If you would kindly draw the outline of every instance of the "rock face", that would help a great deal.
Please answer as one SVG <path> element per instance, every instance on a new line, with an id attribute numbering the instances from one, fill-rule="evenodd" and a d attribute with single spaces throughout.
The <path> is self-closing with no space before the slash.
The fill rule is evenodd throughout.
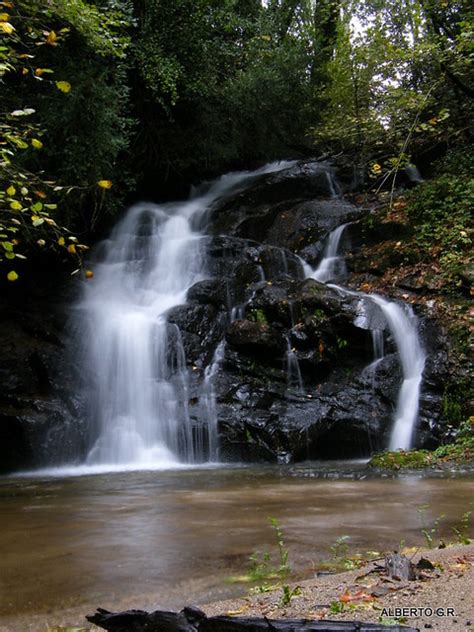
<path id="1" fill-rule="evenodd" d="M 225 461 L 294 461 L 309 459 L 360 457 L 387 447 L 402 376 L 399 359 L 384 318 L 376 306 L 358 295 L 345 295 L 335 289 L 304 277 L 302 258 L 313 263 L 320 259 L 328 233 L 341 224 L 350 223 L 350 230 L 346 231 L 346 244 L 354 253 L 367 236 L 358 226 L 361 210 L 342 198 L 334 197 L 333 172 L 321 173 L 321 165 L 312 163 L 289 171 L 261 178 L 251 187 L 216 205 L 210 214 L 209 223 L 208 264 L 213 280 L 198 283 L 188 292 L 188 305 L 174 309 L 170 320 L 180 326 L 196 386 L 192 401 L 199 401 L 198 385 L 204 368 L 209 362 L 220 339 L 225 338 L 225 353 L 215 377 L 221 457 Z M 445 339 L 428 320 L 421 323 L 429 353 L 421 401 L 420 420 L 415 441 L 420 446 L 436 446 L 444 432 L 440 413 L 442 394 L 441 381 L 448 371 Z M 374 366 L 371 328 L 378 330 L 385 337 L 385 357 Z M 369 238 L 374 244 L 385 235 L 370 234 Z M 191 412 L 198 424 L 198 410 Z"/>
<path id="2" fill-rule="evenodd" d="M 382 314 L 373 303 L 305 277 L 303 259 L 314 266 L 322 256 L 327 235 L 339 225 L 350 223 L 350 230 L 345 231 L 341 248 L 353 251 L 352 267 L 364 269 L 364 261 L 357 257 L 357 248 L 369 238 L 374 244 L 385 236 L 365 233 L 358 224 L 363 212 L 340 195 L 333 168 L 313 162 L 255 180 L 251 187 L 215 204 L 207 215 L 208 278 L 195 284 L 189 291 L 186 304 L 172 309 L 168 316 L 170 331 L 182 339 L 190 374 L 189 408 L 191 419 L 199 426 L 203 379 L 220 343 L 225 340 L 223 356 L 213 378 L 217 409 L 221 461 L 287 462 L 314 459 L 361 457 L 387 446 L 402 377 L 399 358 Z M 17 309 L 11 303 L 0 306 L 2 355 L 0 359 L 0 471 L 57 463 L 86 453 L 86 421 L 74 356 L 68 347 L 65 311 L 43 299 Z M 421 334 L 428 353 L 421 398 L 420 420 L 415 441 L 418 446 L 434 447 L 446 434 L 441 411 L 443 386 L 450 371 L 446 337 L 427 317 L 421 319 Z M 385 356 L 374 366 L 372 330 L 378 330 L 385 340 Z"/>
<path id="3" fill-rule="evenodd" d="M 61 463 L 78 455 L 84 442 L 84 428 L 85 422 L 79 397 L 78 378 L 73 358 L 67 350 L 69 334 L 66 328 L 67 316 L 64 308 L 46 299 L 31 299 L 16 306 L 14 302 L 5 303 L 0 306 L 0 343 L 2 351 L 0 358 L 0 472 Z"/>

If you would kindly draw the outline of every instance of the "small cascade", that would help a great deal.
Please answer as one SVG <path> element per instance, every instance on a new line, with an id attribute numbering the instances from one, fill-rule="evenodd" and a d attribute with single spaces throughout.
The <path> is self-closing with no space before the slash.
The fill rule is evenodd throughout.
<path id="1" fill-rule="evenodd" d="M 415 165 L 411 163 L 407 165 L 406 164 L 405 171 L 410 181 L 411 182 L 416 183 L 420 183 L 424 182 L 424 180 L 420 172 L 416 166 L 417 165 Z"/>
<path id="2" fill-rule="evenodd" d="M 336 198 L 341 196 L 342 192 L 336 179 L 333 172 L 327 169 L 324 173 L 325 173 L 328 183 L 329 190 L 332 198 Z"/>
<path id="3" fill-rule="evenodd" d="M 393 336 L 400 358 L 403 375 L 403 380 L 398 397 L 394 423 L 389 444 L 389 450 L 410 449 L 418 415 L 420 390 L 425 362 L 425 355 L 420 343 L 416 317 L 409 306 L 402 306 L 395 302 L 387 300 L 377 295 L 370 295 L 346 289 L 328 282 L 329 286 L 344 294 L 361 297 L 359 304 L 359 312 L 355 320 L 356 325 L 365 328 L 367 319 L 363 301 L 368 299 L 375 303 L 381 310 Z M 318 267 L 307 276 L 325 283 L 333 278 L 335 269 L 333 262 L 343 259 L 339 254 L 339 243 L 346 224 L 339 227 L 330 234 L 325 250 L 325 255 Z M 372 330 L 374 361 L 365 369 L 374 371 L 383 358 L 383 332 L 379 330 Z"/>
<path id="4" fill-rule="evenodd" d="M 383 331 L 378 329 L 371 330 L 372 342 L 373 354 L 374 362 L 379 362 L 384 356 L 384 338 Z"/>
<path id="5" fill-rule="evenodd" d="M 425 362 L 425 355 L 418 338 L 417 320 L 410 306 L 402 306 L 397 303 L 388 301 L 377 295 L 369 296 L 383 311 L 392 334 L 395 340 L 400 358 L 403 374 L 403 382 L 398 397 L 394 426 L 391 434 L 389 450 L 407 449 L 411 447 L 412 437 L 418 414 L 420 389 Z"/>
<path id="6" fill-rule="evenodd" d="M 290 389 L 294 389 L 302 393 L 304 390 L 304 384 L 295 349 L 291 347 L 290 339 L 286 338 L 287 347 L 286 356 L 287 384 Z"/>
<path id="7" fill-rule="evenodd" d="M 339 254 L 340 242 L 343 234 L 348 224 L 346 223 L 338 227 L 329 234 L 322 259 L 318 266 L 310 275 L 310 277 L 323 283 L 334 280 L 342 276 L 346 273 L 346 269 L 344 257 Z"/>
<path id="8" fill-rule="evenodd" d="M 229 317 L 231 323 L 237 320 L 245 319 L 245 315 L 247 306 L 251 303 L 254 298 L 256 294 L 256 290 L 254 290 L 248 300 L 242 303 L 235 305 L 230 308 L 230 312 Z M 259 264 L 258 269 L 261 282 L 266 280 L 265 273 L 263 267 Z M 229 302 L 231 297 L 228 297 Z"/>
<path id="9" fill-rule="evenodd" d="M 144 468 L 176 462 L 200 462 L 216 456 L 215 398 L 212 394 L 212 377 L 220 360 L 217 356 L 205 378 L 208 415 L 197 423 L 191 420 L 188 409 L 188 371 L 179 329 L 167 322 L 167 313 L 171 308 L 185 303 L 187 291 L 197 282 L 206 278 L 206 260 L 202 237 L 208 210 L 217 199 L 246 186 L 257 176 L 290 168 L 294 162 L 271 163 L 253 172 L 231 173 L 193 192 L 193 196 L 185 202 L 158 205 L 149 203 L 134 205 L 102 246 L 103 258 L 95 267 L 94 279 L 86 285 L 83 299 L 78 308 L 88 328 L 81 334 L 86 346 L 84 373 L 89 376 L 89 397 L 95 442 L 87 458 L 87 464 Z"/>
<path id="10" fill-rule="evenodd" d="M 375 387 L 375 377 L 378 366 L 384 358 L 384 332 L 379 329 L 371 329 L 373 361 L 364 369 L 363 373 L 371 379 L 372 385 L 372 391 Z"/>
<path id="11" fill-rule="evenodd" d="M 218 458 L 217 425 L 218 421 L 217 412 L 215 388 L 215 383 L 216 375 L 225 353 L 225 340 L 222 340 L 217 347 L 212 360 L 205 370 L 204 379 L 202 387 L 200 401 L 202 408 L 202 418 L 206 420 L 206 423 L 199 427 L 195 433 L 200 435 L 196 439 L 201 446 L 200 452 L 207 455 L 207 460 L 215 462 Z"/>

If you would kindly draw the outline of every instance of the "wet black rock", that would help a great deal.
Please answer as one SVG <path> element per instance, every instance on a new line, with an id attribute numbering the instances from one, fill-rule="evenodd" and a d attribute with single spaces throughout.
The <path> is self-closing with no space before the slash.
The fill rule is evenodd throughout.
<path id="1" fill-rule="evenodd" d="M 80 454 L 83 443 L 84 407 L 78 395 L 80 379 L 73 358 L 68 349 L 68 336 L 64 328 L 69 314 L 49 297 L 19 303 L 5 303 L 0 306 L 0 344 L 2 349 L 0 367 L 0 472 L 62 462 Z"/>

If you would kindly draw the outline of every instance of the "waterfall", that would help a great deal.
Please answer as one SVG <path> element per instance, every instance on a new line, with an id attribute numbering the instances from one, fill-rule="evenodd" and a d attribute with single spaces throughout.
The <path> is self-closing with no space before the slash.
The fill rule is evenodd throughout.
<path id="1" fill-rule="evenodd" d="M 384 358 L 384 334 L 383 330 L 377 329 L 371 329 L 372 345 L 372 352 L 373 358 L 371 363 L 363 369 L 363 374 L 371 378 L 372 390 L 374 390 L 376 382 L 375 378 L 377 369 Z"/>
<path id="2" fill-rule="evenodd" d="M 417 328 L 417 320 L 411 309 L 407 306 L 402 306 L 394 302 L 390 302 L 377 295 L 371 295 L 371 299 L 382 309 L 396 343 L 400 358 L 403 374 L 403 381 L 399 392 L 395 416 L 395 421 L 391 435 L 389 447 L 390 450 L 407 449 L 411 447 L 413 431 L 418 415 L 420 390 L 425 362 L 425 355 L 420 345 Z"/>
<path id="3" fill-rule="evenodd" d="M 211 363 L 206 367 L 204 377 L 201 400 L 203 408 L 203 413 L 202 417 L 206 422 L 198 429 L 200 449 L 200 454 L 204 455 L 210 461 L 218 461 L 217 426 L 218 421 L 215 388 L 215 383 L 216 375 L 220 365 L 224 358 L 225 348 L 225 340 L 221 340 L 216 349 Z"/>
<path id="4" fill-rule="evenodd" d="M 371 295 L 346 289 L 337 285 L 327 284 L 342 293 L 363 298 L 359 304 L 359 312 L 355 320 L 356 326 L 365 326 L 367 320 L 363 303 L 363 299 L 368 299 L 374 302 L 381 310 L 393 336 L 399 354 L 403 375 L 403 380 L 398 396 L 394 422 L 389 443 L 389 450 L 407 449 L 411 447 L 414 430 L 418 415 L 420 390 L 425 362 L 425 355 L 420 343 L 418 333 L 417 319 L 411 308 L 406 305 L 402 306 L 393 301 L 389 301 L 375 294 Z M 342 258 L 339 254 L 339 245 L 341 236 L 347 224 L 337 227 L 329 236 L 323 259 L 317 268 L 306 275 L 321 282 L 325 282 L 333 276 L 332 262 Z M 374 360 L 368 368 L 375 368 L 383 357 L 383 334 L 378 330 L 372 330 Z M 306 265 L 304 271 L 309 272 Z"/>
<path id="5" fill-rule="evenodd" d="M 206 260 L 202 239 L 206 213 L 215 200 L 248 184 L 254 177 L 292 167 L 292 162 L 271 163 L 256 171 L 227 174 L 204 188 L 198 189 L 188 201 L 161 205 L 142 203 L 133 206 L 100 248 L 103 254 L 95 269 L 94 279 L 88 282 L 79 308 L 87 324 L 87 331 L 83 334 L 86 346 L 84 371 L 90 380 L 89 395 L 95 442 L 87 458 L 87 463 L 147 467 L 183 461 L 192 462 L 215 458 L 217 441 L 215 412 L 213 408 L 212 368 L 206 373 L 204 391 L 206 415 L 197 426 L 191 421 L 188 408 L 188 371 L 179 329 L 167 322 L 167 312 L 172 308 L 185 303 L 188 289 L 206 276 Z M 215 357 L 213 365 L 217 367 L 219 358 Z"/>
<path id="6" fill-rule="evenodd" d="M 344 275 L 346 271 L 344 258 L 339 254 L 340 242 L 345 229 L 348 224 L 344 224 L 339 226 L 329 234 L 322 259 L 318 266 L 310 275 L 310 277 L 323 283 L 334 280 L 338 277 Z"/>
<path id="7" fill-rule="evenodd" d="M 342 192 L 336 179 L 334 175 L 333 171 L 326 170 L 325 173 L 331 195 L 332 198 L 336 198 L 340 196 Z"/>
<path id="8" fill-rule="evenodd" d="M 291 347 L 290 339 L 286 338 L 287 347 L 286 356 L 287 383 L 289 388 L 295 389 L 301 393 L 304 391 L 304 386 L 302 376 L 295 349 Z"/>

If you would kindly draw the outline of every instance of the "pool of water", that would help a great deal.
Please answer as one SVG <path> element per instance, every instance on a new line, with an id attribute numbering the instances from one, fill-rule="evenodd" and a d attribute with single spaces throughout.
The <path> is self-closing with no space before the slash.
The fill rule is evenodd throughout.
<path id="1" fill-rule="evenodd" d="M 268 550 L 276 556 L 276 538 L 267 518 L 275 517 L 283 529 L 291 566 L 303 575 L 311 577 L 321 560 L 331 557 L 331 545 L 342 535 L 349 536 L 352 551 L 397 549 L 402 539 L 411 545 L 425 543 L 420 526 L 420 505 L 430 505 L 424 510 L 426 522 L 430 524 L 442 514 L 441 533 L 449 537 L 451 527 L 458 524 L 473 498 L 474 480 L 473 475 L 434 477 L 411 475 L 393 478 L 369 477 L 363 464 L 334 464 L 330 466 L 309 464 L 295 467 L 212 468 L 114 473 L 76 476 L 38 474 L 0 479 L 0 629 L 15 616 L 60 611 L 68 607 L 84 605 L 85 615 L 93 607 L 179 608 L 184 604 L 205 602 L 244 593 L 249 587 L 227 581 L 229 576 L 243 574 L 249 567 L 248 557 L 254 552 Z"/>

